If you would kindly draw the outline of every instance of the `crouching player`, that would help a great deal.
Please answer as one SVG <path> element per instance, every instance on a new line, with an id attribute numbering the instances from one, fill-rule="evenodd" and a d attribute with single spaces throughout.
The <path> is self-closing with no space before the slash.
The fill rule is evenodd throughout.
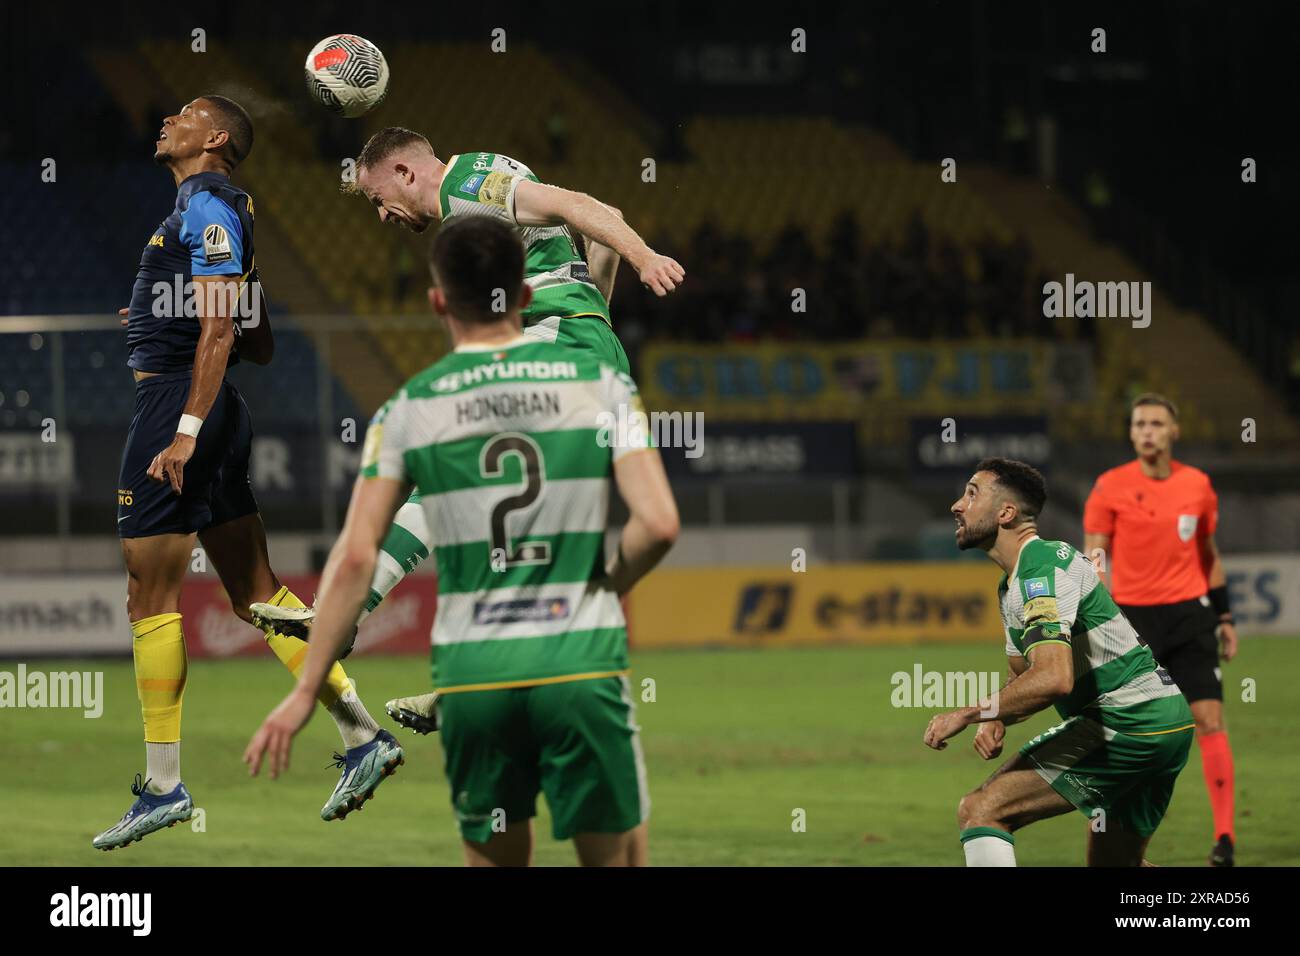
<path id="1" fill-rule="evenodd" d="M 956 520 L 956 543 L 960 549 L 981 548 L 1006 573 L 999 586 L 999 603 L 1006 636 L 1009 676 L 997 699 L 936 716 L 929 722 L 923 742 L 937 750 L 973 722 L 981 724 L 973 744 L 982 757 L 992 760 L 1002 752 L 1005 728 L 1053 705 L 1064 721 L 1034 738 L 959 804 L 958 824 L 968 866 L 1015 866 L 1013 833 L 1028 824 L 1077 809 L 1090 818 L 1087 857 L 1089 866 L 1139 866 L 1148 842 L 1166 812 L 1179 773 L 1187 760 L 1195 724 L 1178 686 L 1156 662 L 1100 582 L 1092 562 L 1068 544 L 1038 538 L 1036 522 L 1047 497 L 1043 475 L 1022 462 L 992 457 L 979 463 L 962 496 L 950 508 Z"/>

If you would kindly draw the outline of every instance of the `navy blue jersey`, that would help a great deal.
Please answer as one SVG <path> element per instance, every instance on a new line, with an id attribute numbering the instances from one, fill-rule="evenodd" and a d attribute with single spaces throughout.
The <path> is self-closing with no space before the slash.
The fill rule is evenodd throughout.
<path id="1" fill-rule="evenodd" d="M 131 296 L 127 325 L 128 365 L 134 369 L 159 373 L 191 370 L 201 329 L 191 284 L 195 276 L 227 276 L 241 278 L 261 309 L 253 245 L 253 202 L 247 193 L 232 184 L 224 174 L 205 171 L 186 178 L 179 186 L 175 207 L 146 244 Z M 228 364 L 237 362 L 240 321 L 233 322 L 236 339 Z M 251 296 L 244 295 L 239 314 L 249 316 Z"/>

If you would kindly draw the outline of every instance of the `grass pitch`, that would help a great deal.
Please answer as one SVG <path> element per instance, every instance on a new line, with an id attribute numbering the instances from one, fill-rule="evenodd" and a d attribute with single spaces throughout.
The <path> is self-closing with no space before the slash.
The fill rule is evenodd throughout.
<path id="1" fill-rule="evenodd" d="M 933 710 L 892 708 L 890 675 L 899 670 L 988 671 L 1004 668 L 999 646 L 966 646 L 647 652 L 633 654 L 633 685 L 653 677 L 656 701 L 638 704 L 652 797 L 651 861 L 663 865 L 961 865 L 954 810 L 961 795 L 986 777 L 1000 761 L 984 763 L 972 750 L 969 729 L 941 753 L 924 748 L 920 737 Z M 398 731 L 408 762 L 363 809 L 342 822 L 323 823 L 318 814 L 338 775 L 328 760 L 340 743 L 330 720 L 319 712 L 295 745 L 293 766 L 279 781 L 248 778 L 239 757 L 262 718 L 288 689 L 287 674 L 269 654 L 263 659 L 192 662 L 184 710 L 184 778 L 204 816 L 201 833 L 185 823 L 108 854 L 91 848 L 91 836 L 115 821 L 133 800 L 127 786 L 144 761 L 131 661 L 27 661 L 28 670 L 104 670 L 104 713 L 96 720 L 69 710 L 0 710 L 0 865 L 460 865 L 461 856 L 437 739 Z M 1291 726 L 1300 712 L 1300 642 L 1277 638 L 1245 640 L 1239 658 L 1225 668 L 1228 724 L 1237 764 L 1238 865 L 1300 865 L 1300 833 L 1293 825 L 1294 795 L 1300 791 L 1300 763 Z M 1212 841 L 1209 807 L 1195 745 L 1167 816 L 1148 854 L 1159 865 L 1203 865 Z M 364 658 L 347 663 L 364 700 L 384 727 L 383 701 L 427 686 L 427 665 L 418 658 Z M 1077 865 L 1082 862 L 1087 820 L 1075 812 L 1020 831 L 1016 849 L 1021 865 Z M 570 866 L 572 846 L 552 840 L 544 800 L 539 800 L 535 862 Z M 1041 716 L 1009 730 L 1005 757 L 1054 720 Z M 1245 678 L 1255 680 L 1257 702 L 1241 701 Z M 798 809 L 806 813 L 806 832 L 791 827 Z"/>

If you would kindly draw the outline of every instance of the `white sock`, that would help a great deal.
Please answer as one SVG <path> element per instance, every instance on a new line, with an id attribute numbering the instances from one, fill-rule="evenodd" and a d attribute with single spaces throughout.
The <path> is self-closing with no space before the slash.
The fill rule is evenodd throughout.
<path id="1" fill-rule="evenodd" d="M 346 749 L 364 745 L 374 739 L 380 729 L 368 712 L 353 689 L 341 696 L 336 703 L 328 708 L 328 712 L 335 721 Z"/>
<path id="2" fill-rule="evenodd" d="M 147 761 L 146 768 L 147 792 L 157 795 L 170 792 L 181 782 L 180 771 L 180 741 L 162 743 L 146 742 Z"/>
<path id="3" fill-rule="evenodd" d="M 1010 834 L 988 828 L 978 828 L 983 833 L 962 838 L 967 867 L 1016 867 L 1014 849 Z M 994 831 L 1003 835 L 992 835 Z"/>

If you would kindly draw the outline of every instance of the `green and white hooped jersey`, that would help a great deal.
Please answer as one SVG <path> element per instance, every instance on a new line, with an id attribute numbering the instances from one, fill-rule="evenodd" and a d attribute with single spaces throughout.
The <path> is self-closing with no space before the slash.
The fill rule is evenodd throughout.
<path id="1" fill-rule="evenodd" d="M 1067 543 L 1033 538 L 1023 546 L 1013 573 L 999 584 L 999 602 L 1005 631 L 1007 656 L 1023 655 L 1035 644 L 1048 642 L 1070 645 L 1073 654 L 1074 684 L 1072 691 L 1055 705 L 1062 719 L 1085 714 L 1110 729 L 1129 734 L 1159 733 L 1191 726 L 1191 713 L 1178 687 L 1156 661 L 1103 586 L 1090 560 Z"/>
<path id="2" fill-rule="evenodd" d="M 460 154 L 450 157 L 439 191 L 440 214 L 444 222 L 462 215 L 490 215 L 516 226 L 525 248 L 525 280 L 533 292 L 533 299 L 522 315 L 526 327 L 549 317 L 597 316 L 610 323 L 608 305 L 595 284 L 567 226 L 535 227 L 518 225 L 515 218 L 514 197 L 519 181 L 540 181 L 527 166 L 501 154 L 479 152 Z"/>
<path id="3" fill-rule="evenodd" d="M 433 686 L 444 691 L 497 688 L 620 674 L 628 667 L 625 622 L 617 595 L 603 584 L 609 483 L 615 459 L 651 444 L 648 427 L 643 435 L 632 429 L 610 441 L 610 424 L 644 410 L 631 378 L 577 350 L 521 336 L 510 343 L 489 348 L 460 347 L 414 377 L 374 416 L 367 434 L 361 474 L 414 483 L 426 518 L 438 575 L 438 604 L 433 634 Z"/>

